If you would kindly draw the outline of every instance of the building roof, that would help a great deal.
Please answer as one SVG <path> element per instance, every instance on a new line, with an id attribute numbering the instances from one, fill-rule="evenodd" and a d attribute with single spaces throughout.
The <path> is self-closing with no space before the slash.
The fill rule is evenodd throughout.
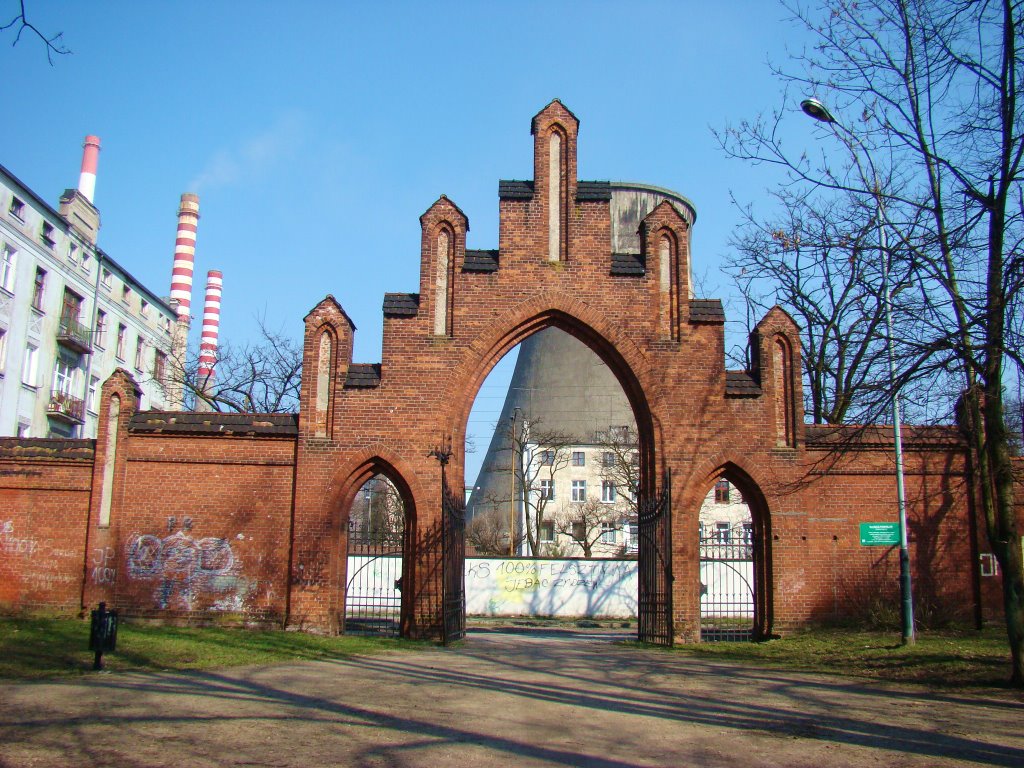
<path id="1" fill-rule="evenodd" d="M 176 317 L 176 312 L 169 304 L 167 298 L 158 296 L 136 278 L 126 269 L 99 246 L 95 246 L 95 251 L 98 258 L 106 265 L 112 266 L 120 275 L 122 279 L 128 282 L 146 296 L 149 303 L 155 306 L 173 318 Z M 7 177 L 11 181 L 13 186 L 17 186 L 24 196 L 30 198 L 33 204 L 56 222 L 66 235 L 72 228 L 70 222 L 7 168 L 0 163 L 0 173 Z"/>
<path id="2" fill-rule="evenodd" d="M 844 450 L 890 448 L 894 442 L 892 425 L 847 425 L 807 424 L 805 428 L 805 438 L 808 448 L 841 448 Z M 904 447 L 930 450 L 940 448 L 948 449 L 967 448 L 966 441 L 959 428 L 953 425 L 936 425 L 926 426 L 905 425 L 901 426 L 901 437 Z"/>
<path id="3" fill-rule="evenodd" d="M 387 317 L 414 317 L 418 314 L 420 295 L 416 293 L 385 293 L 383 305 L 383 314 Z"/>
<path id="4" fill-rule="evenodd" d="M 379 387 L 381 376 L 381 364 L 366 364 L 354 363 L 349 366 L 345 382 L 345 387 L 352 388 L 372 388 Z"/>
<path id="5" fill-rule="evenodd" d="M 496 272 L 499 267 L 499 252 L 497 249 L 491 250 L 474 250 L 466 249 L 462 272 L 480 272 L 487 273 Z"/>
<path id="6" fill-rule="evenodd" d="M 611 267 L 610 274 L 614 276 L 642 276 L 646 274 L 645 262 L 642 255 L 638 253 L 611 253 Z"/>
<path id="7" fill-rule="evenodd" d="M 725 315 L 721 300 L 717 299 L 691 299 L 689 302 L 690 314 L 689 316 L 690 322 L 699 323 L 725 323 Z"/>
<path id="8" fill-rule="evenodd" d="M 752 376 L 747 371 L 726 371 L 725 395 L 733 397 L 755 397 L 761 395 L 762 391 L 760 386 Z"/>

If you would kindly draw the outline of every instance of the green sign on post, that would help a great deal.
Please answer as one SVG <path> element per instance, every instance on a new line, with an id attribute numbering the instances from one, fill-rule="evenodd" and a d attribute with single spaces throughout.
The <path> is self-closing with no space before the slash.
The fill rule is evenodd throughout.
<path id="1" fill-rule="evenodd" d="M 900 544 L 899 524 L 895 522 L 887 523 L 860 523 L 860 546 L 894 546 Z"/>

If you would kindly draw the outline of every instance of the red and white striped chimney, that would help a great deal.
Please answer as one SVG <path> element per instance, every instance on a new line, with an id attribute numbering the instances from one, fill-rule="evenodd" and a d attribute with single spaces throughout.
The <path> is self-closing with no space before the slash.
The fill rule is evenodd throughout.
<path id="1" fill-rule="evenodd" d="M 181 195 L 178 217 L 178 224 L 172 273 L 170 298 L 177 301 L 177 312 L 180 320 L 189 323 L 192 289 L 195 251 L 199 214 L 199 196 L 190 192 Z"/>
<path id="2" fill-rule="evenodd" d="M 92 204 L 94 200 L 100 146 L 100 138 L 91 134 L 85 137 L 83 148 L 83 153 L 78 191 Z"/>
<path id="3" fill-rule="evenodd" d="M 207 278 L 206 293 L 201 336 L 198 371 L 200 382 L 205 383 L 213 380 L 217 355 L 222 287 L 223 282 L 222 273 L 217 270 L 209 270 Z"/>

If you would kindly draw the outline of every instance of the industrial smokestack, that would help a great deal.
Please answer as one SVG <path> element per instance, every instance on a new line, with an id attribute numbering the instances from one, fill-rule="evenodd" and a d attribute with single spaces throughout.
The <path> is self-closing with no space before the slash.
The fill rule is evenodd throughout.
<path id="1" fill-rule="evenodd" d="M 190 192 L 181 195 L 178 217 L 178 225 L 172 273 L 170 299 L 177 302 L 177 312 L 180 320 L 189 323 L 193 276 L 195 249 L 199 216 L 199 196 Z"/>
<path id="2" fill-rule="evenodd" d="M 217 355 L 221 299 L 223 278 L 221 272 L 217 270 L 209 270 L 207 278 L 206 292 L 201 337 L 198 372 L 200 384 L 205 389 L 208 382 L 212 383 Z"/>
<path id="3" fill-rule="evenodd" d="M 78 190 L 90 203 L 94 203 L 94 198 L 100 146 L 100 138 L 91 134 L 85 137 L 83 148 L 83 153 Z"/>

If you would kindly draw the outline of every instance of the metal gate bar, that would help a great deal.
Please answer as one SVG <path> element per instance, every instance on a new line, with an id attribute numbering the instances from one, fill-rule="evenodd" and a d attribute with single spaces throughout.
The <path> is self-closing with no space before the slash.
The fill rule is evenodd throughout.
<path id="1" fill-rule="evenodd" d="M 387 531 L 370 531 L 355 520 L 349 520 L 347 553 L 348 575 L 346 586 L 344 633 L 367 634 L 398 637 L 400 630 L 401 602 L 400 580 L 403 566 L 403 533 Z"/>
<path id="2" fill-rule="evenodd" d="M 754 600 L 754 539 L 750 523 L 741 523 L 732 526 L 712 529 L 701 526 L 699 542 L 701 591 L 701 640 L 706 641 L 745 641 L 753 638 L 755 609 Z"/>
<path id="3" fill-rule="evenodd" d="M 666 472 L 660 494 L 653 498 L 641 499 L 638 512 L 638 639 L 642 642 L 670 646 L 674 643 L 672 592 L 671 530 L 671 474 Z"/>

